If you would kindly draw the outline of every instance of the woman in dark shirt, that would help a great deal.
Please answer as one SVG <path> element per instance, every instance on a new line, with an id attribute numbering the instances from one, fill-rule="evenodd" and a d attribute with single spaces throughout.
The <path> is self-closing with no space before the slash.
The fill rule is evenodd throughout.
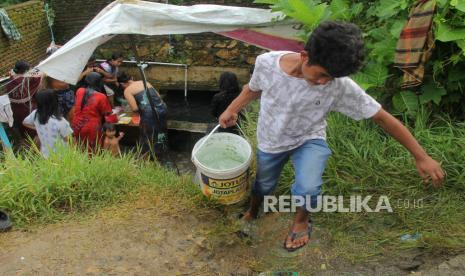
<path id="1" fill-rule="evenodd" d="M 141 153 L 144 154 L 150 153 L 151 157 L 160 160 L 167 142 L 167 107 L 156 90 L 151 84 L 147 82 L 147 92 L 145 91 L 145 87 L 143 81 L 134 81 L 125 72 L 120 72 L 117 79 L 120 85 L 124 90 L 124 96 L 132 110 L 140 114 L 140 137 Z"/>
<path id="2" fill-rule="evenodd" d="M 219 86 L 220 92 L 214 95 L 211 104 L 211 113 L 217 120 L 220 116 L 227 108 L 236 97 L 240 94 L 240 90 L 238 81 L 237 77 L 234 73 L 230 72 L 225 72 L 221 74 L 219 81 Z M 237 134 L 237 130 L 236 126 L 225 129 L 220 129 L 220 131 L 228 132 Z"/>

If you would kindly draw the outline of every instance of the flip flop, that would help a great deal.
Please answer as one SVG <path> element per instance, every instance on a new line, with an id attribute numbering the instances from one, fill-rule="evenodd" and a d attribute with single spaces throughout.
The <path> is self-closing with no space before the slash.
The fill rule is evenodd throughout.
<path id="1" fill-rule="evenodd" d="M 0 211 L 0 232 L 6 231 L 11 228 L 12 224 L 8 214 L 5 212 L 1 210 Z"/>
<path id="2" fill-rule="evenodd" d="M 299 232 L 296 233 L 291 230 L 289 232 L 287 236 L 284 241 L 283 245 L 284 249 L 288 251 L 289 252 L 293 252 L 307 245 L 309 243 L 308 242 L 298 247 L 294 248 L 289 248 L 286 246 L 286 242 L 290 236 L 291 240 L 292 241 L 293 241 L 300 238 L 306 236 L 304 235 L 308 235 L 309 239 L 311 238 L 312 228 L 312 224 L 310 220 L 308 223 L 308 229 L 303 231 Z"/>

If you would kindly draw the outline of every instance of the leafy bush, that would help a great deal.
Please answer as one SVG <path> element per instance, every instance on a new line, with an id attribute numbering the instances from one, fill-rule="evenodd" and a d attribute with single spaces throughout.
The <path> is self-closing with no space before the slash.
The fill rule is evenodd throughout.
<path id="1" fill-rule="evenodd" d="M 401 91 L 400 86 L 402 75 L 401 71 L 392 67 L 397 40 L 409 14 L 410 9 L 417 0 L 366 0 L 362 1 L 340 0 L 323 1 L 317 0 L 255 0 L 256 3 L 270 4 L 273 10 L 280 11 L 302 23 L 304 27 L 302 37 L 306 39 L 314 28 L 323 20 L 331 19 L 335 20 L 350 21 L 359 25 L 364 32 L 367 51 L 367 62 L 362 71 L 353 77 L 360 85 L 379 100 L 385 103 L 395 111 L 404 112 L 413 116 L 422 104 L 432 110 L 444 110 L 452 115 L 464 118 L 465 110 L 465 94 L 464 90 L 465 80 L 465 19 L 465 2 L 457 0 L 437 0 L 437 11 L 434 17 L 434 30 L 436 47 L 432 57 L 427 66 L 424 84 L 419 91 Z"/>

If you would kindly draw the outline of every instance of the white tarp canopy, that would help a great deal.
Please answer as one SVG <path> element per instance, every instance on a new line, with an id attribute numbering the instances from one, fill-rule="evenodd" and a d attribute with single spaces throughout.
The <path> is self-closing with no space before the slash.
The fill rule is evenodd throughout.
<path id="1" fill-rule="evenodd" d="M 96 48 L 118 34 L 166 35 L 170 34 L 183 34 L 209 32 L 224 33 L 231 32 L 231 38 L 240 30 L 248 31 L 250 37 L 250 31 L 270 34 L 278 40 L 283 38 L 292 39 L 292 35 L 296 33 L 292 28 L 293 23 L 284 19 L 283 14 L 264 9 L 211 5 L 180 6 L 133 0 L 120 0 L 112 3 L 100 12 L 81 32 L 53 54 L 37 66 L 39 70 L 54 78 L 72 84 L 76 83 L 80 74 Z M 261 44 L 258 40 L 256 45 Z"/>

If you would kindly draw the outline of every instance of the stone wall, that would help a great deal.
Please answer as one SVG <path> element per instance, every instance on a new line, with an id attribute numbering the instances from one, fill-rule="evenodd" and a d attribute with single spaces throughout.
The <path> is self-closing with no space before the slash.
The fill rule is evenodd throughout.
<path id="1" fill-rule="evenodd" d="M 135 42 L 138 54 L 142 60 L 181 63 L 191 66 L 226 66 L 247 67 L 254 64 L 256 55 L 263 53 L 265 51 L 254 46 L 211 33 L 204 34 L 178 35 L 158 37 L 140 36 L 117 36 L 97 49 L 96 52 L 97 57 L 105 58 L 109 58 L 113 52 L 121 52 L 126 58 L 130 58 L 134 56 L 131 42 Z"/>
<path id="2" fill-rule="evenodd" d="M 59 41 L 63 43 L 67 41 L 73 37 L 89 23 L 91 19 L 97 15 L 103 8 L 113 1 L 111 0 L 49 0 L 53 9 L 54 9 L 56 15 L 55 22 L 55 31 Z M 174 0 L 147 0 L 145 1 L 153 2 L 166 3 L 180 5 L 207 4 L 213 4 L 237 6 L 258 7 L 264 7 L 253 3 L 253 0 Z"/>
<path id="3" fill-rule="evenodd" d="M 13 67 L 16 61 L 20 59 L 28 61 L 31 65 L 35 65 L 44 58 L 46 49 L 49 45 L 51 40 L 42 1 L 30 1 L 17 5 L 9 6 L 5 8 L 10 18 L 15 24 L 22 36 L 22 41 L 17 41 L 9 40 L 4 33 L 0 30 L 0 76 L 8 75 L 8 71 Z"/>
<path id="4" fill-rule="evenodd" d="M 136 37 L 137 52 L 141 60 L 150 61 L 179 63 L 188 65 L 188 79 L 189 89 L 202 90 L 214 90 L 217 86 L 219 77 L 223 71 L 230 71 L 236 73 L 241 83 L 245 83 L 248 81 L 250 68 L 255 62 L 256 56 L 265 51 L 264 50 L 233 40 L 211 34 L 206 34 L 202 35 L 194 35 L 172 36 L 170 43 L 167 37 L 157 39 L 146 37 Z M 159 84 L 161 88 L 172 89 L 184 89 L 184 72 L 179 67 L 159 66 L 151 66 L 146 72 L 149 79 Z M 114 38 L 114 39 L 98 48 L 96 51 L 96 56 L 105 58 L 111 56 L 112 52 L 122 52 L 124 56 L 128 59 L 134 56 L 132 48 L 127 37 Z M 125 67 L 131 69 L 130 65 Z"/>
<path id="5" fill-rule="evenodd" d="M 214 89 L 217 85 L 217 80 L 222 71 L 235 71 L 242 83 L 247 82 L 249 69 L 254 64 L 256 56 L 266 51 L 256 47 L 243 43 L 212 33 L 204 33 L 202 34 L 176 35 L 151 37 L 147 36 L 118 36 L 98 48 L 95 53 L 96 57 L 104 59 L 109 58 L 113 52 L 121 52 L 128 59 L 134 55 L 131 45 L 131 41 L 136 41 L 138 54 L 143 60 L 150 61 L 182 63 L 189 65 L 189 89 Z M 106 0 L 81 0 L 78 5 L 75 1 L 67 0 L 51 0 L 56 16 L 54 29 L 59 43 L 64 43 L 75 35 L 104 7 L 112 1 Z M 167 67 L 158 67 L 157 71 L 153 69 L 147 71 L 148 78 L 159 83 L 161 87 L 172 89 L 183 89 L 184 74 L 177 74 L 178 70 Z M 169 3 L 186 5 L 197 4 L 214 4 L 257 7 L 251 0 L 211 0 L 195 1 L 169 0 Z M 166 2 L 164 1 L 152 1 L 156 2 Z M 173 70 L 174 75 L 170 74 Z"/>
<path id="6" fill-rule="evenodd" d="M 247 83 L 250 77 L 249 70 L 245 68 L 231 67 L 198 66 L 189 66 L 187 72 L 188 90 L 214 91 L 218 91 L 218 83 L 221 73 L 227 71 L 235 73 L 241 86 Z M 152 85 L 161 90 L 184 90 L 185 82 L 185 69 L 181 67 L 151 65 L 145 71 L 146 75 Z M 125 71 L 136 79 L 140 79 L 140 75 L 139 71 L 135 65 L 127 65 L 122 68 Z"/>

